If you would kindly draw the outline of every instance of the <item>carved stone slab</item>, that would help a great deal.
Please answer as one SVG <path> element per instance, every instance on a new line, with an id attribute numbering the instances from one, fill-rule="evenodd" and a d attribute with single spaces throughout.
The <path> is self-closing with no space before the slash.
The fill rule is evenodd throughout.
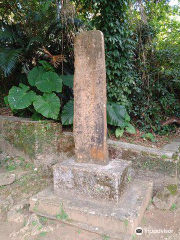
<path id="1" fill-rule="evenodd" d="M 101 31 L 89 31 L 88 32 L 84 32 L 78 35 L 75 40 L 75 66 L 74 89 L 74 97 L 75 101 L 74 106 L 74 130 L 75 150 L 77 162 L 84 162 L 102 164 L 107 164 L 108 160 L 107 145 L 107 130 L 106 107 L 106 75 L 105 60 L 104 37 Z"/>

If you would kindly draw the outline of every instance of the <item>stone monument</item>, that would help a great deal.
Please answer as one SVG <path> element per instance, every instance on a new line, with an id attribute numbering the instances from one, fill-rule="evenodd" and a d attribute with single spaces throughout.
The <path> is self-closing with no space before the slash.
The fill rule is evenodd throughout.
<path id="1" fill-rule="evenodd" d="M 65 221 L 69 220 L 69 223 L 87 230 L 115 237 L 120 237 L 126 239 L 135 232 L 151 197 L 152 187 L 151 183 L 138 180 L 131 182 L 131 162 L 125 160 L 115 159 L 108 159 L 107 136 L 106 103 L 106 78 L 105 61 L 104 38 L 102 32 L 98 31 L 90 31 L 79 34 L 75 40 L 75 66 L 74 89 L 74 127 L 75 157 L 56 164 L 53 169 L 54 179 L 54 186 L 38 194 L 30 199 L 30 210 L 46 217 L 54 218 L 58 215 L 60 220 Z"/>
<path id="2" fill-rule="evenodd" d="M 106 107 L 106 73 L 105 60 L 104 39 L 103 34 L 99 31 L 91 31 L 89 32 L 85 32 L 76 37 L 75 44 L 75 65 L 74 88 L 74 135 L 76 159 L 79 162 L 83 162 L 103 164 L 107 164 L 108 160 L 107 141 L 107 130 Z"/>

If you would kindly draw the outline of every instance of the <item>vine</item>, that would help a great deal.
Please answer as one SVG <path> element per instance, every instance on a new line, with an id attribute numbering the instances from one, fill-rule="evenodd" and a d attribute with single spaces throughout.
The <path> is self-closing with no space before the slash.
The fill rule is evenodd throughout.
<path id="1" fill-rule="evenodd" d="M 91 0 L 93 1 L 85 0 L 77 0 L 76 3 L 79 15 L 84 19 L 88 19 L 91 23 L 92 28 L 94 25 L 96 29 L 100 30 L 104 33 L 105 39 L 106 62 L 107 76 L 107 86 L 108 96 L 109 100 L 115 101 L 127 107 L 131 107 L 131 103 L 129 102 L 128 97 L 131 93 L 132 85 L 134 84 L 133 75 L 133 64 L 132 64 L 134 45 L 134 41 L 132 38 L 132 32 L 129 27 L 129 13 L 128 11 L 130 7 L 131 0 L 118 0 L 114 1 L 104 0 Z"/>

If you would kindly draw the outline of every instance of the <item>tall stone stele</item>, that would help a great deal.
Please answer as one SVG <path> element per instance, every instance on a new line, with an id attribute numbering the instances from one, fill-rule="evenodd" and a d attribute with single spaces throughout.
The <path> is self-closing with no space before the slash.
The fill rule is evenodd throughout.
<path id="1" fill-rule="evenodd" d="M 106 72 L 105 61 L 104 38 L 103 33 L 99 31 L 88 31 L 90 32 L 85 32 L 78 35 L 75 40 L 75 65 L 74 88 L 74 135 L 75 145 L 76 161 L 82 163 L 84 162 L 89 163 L 96 163 L 102 165 L 106 165 L 108 162 L 107 137 L 107 129 L 106 106 L 107 99 L 106 94 Z"/>

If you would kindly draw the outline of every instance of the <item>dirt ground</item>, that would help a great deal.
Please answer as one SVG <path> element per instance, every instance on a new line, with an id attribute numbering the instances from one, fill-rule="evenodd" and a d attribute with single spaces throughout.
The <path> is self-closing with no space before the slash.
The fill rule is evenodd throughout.
<path id="1" fill-rule="evenodd" d="M 23 158 L 15 157 L 17 158 L 6 156 L 3 152 L 0 155 L 0 175 L 2 172 L 13 173 L 21 173 L 19 179 L 14 181 L 12 184 L 0 187 L 0 205 L 3 198 L 12 200 L 8 203 L 12 206 L 5 205 L 7 207 L 1 208 L 0 217 L 0 240 L 68 240 L 114 240 L 108 236 L 99 235 L 92 233 L 86 231 L 55 220 L 51 220 L 43 217 L 38 217 L 31 213 L 29 211 L 28 199 L 35 194 L 52 184 L 52 176 L 47 174 L 45 175 L 43 171 L 38 171 L 34 166 L 28 163 Z M 180 240 L 180 201 L 179 198 L 174 208 L 170 211 L 163 211 L 155 209 L 154 204 L 150 202 L 142 220 L 140 226 L 144 231 L 142 236 L 133 235 L 131 239 L 148 240 L 157 240 L 161 239 L 168 240 Z M 148 170 L 147 169 L 141 170 L 134 169 L 133 171 L 132 178 L 139 178 L 154 182 L 155 190 L 156 191 L 160 189 L 167 184 L 174 183 L 175 179 L 162 173 Z M 15 217 L 15 221 L 9 221 L 8 216 L 13 206 L 22 203 L 23 202 L 23 208 L 19 212 L 20 216 L 24 218 L 23 222 L 17 222 L 17 216 Z M 157 230 L 166 232 L 164 233 L 152 233 Z M 33 216 L 35 220 L 28 221 Z"/>

